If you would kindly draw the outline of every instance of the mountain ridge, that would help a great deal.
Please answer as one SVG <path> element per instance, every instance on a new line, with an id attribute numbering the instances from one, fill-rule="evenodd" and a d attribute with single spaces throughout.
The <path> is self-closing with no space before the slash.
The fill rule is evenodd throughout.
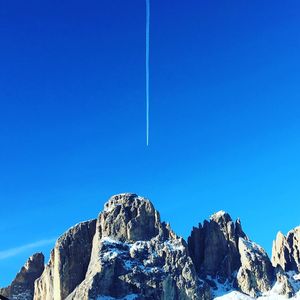
<path id="1" fill-rule="evenodd" d="M 299 257 L 300 241 L 300 231 L 297 226 L 285 236 L 280 232 L 274 241 L 271 260 L 263 248 L 255 243 L 244 233 L 240 219 L 233 220 L 227 212 L 221 211 L 215 213 L 197 227 L 193 227 L 187 241 L 175 233 L 167 223 L 161 221 L 159 213 L 149 199 L 131 193 L 113 195 L 105 204 L 97 219 L 79 223 L 67 230 L 56 242 L 48 263 L 42 267 L 39 260 L 38 267 L 34 265 L 30 268 L 24 267 L 9 287 L 0 289 L 0 294 L 11 299 L 33 300 L 59 300 L 140 299 L 202 299 L 244 299 L 284 297 L 299 298 L 300 282 L 300 261 Z M 31 268 L 40 270 L 34 276 Z"/>

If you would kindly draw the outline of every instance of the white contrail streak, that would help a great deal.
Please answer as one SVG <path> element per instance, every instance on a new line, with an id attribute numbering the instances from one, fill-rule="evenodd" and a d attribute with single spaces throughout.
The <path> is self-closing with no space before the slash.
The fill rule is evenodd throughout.
<path id="1" fill-rule="evenodd" d="M 12 248 L 5 250 L 0 251 L 0 260 L 3 260 L 11 257 L 16 256 L 21 253 L 31 249 L 40 247 L 52 244 L 57 240 L 55 239 L 44 239 L 46 240 L 42 240 L 28 244 L 13 248 Z"/>
<path id="2" fill-rule="evenodd" d="M 150 32 L 150 0 L 146 0 L 146 141 L 147 147 L 149 144 L 149 60 Z"/>

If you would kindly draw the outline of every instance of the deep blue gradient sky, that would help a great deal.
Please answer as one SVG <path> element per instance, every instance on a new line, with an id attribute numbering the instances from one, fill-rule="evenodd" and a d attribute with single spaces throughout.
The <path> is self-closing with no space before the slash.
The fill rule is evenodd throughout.
<path id="1" fill-rule="evenodd" d="M 135 192 L 151 199 L 163 218 L 180 234 L 187 237 L 192 227 L 219 209 L 227 210 L 233 218 L 240 217 L 247 234 L 270 252 L 272 241 L 278 230 L 287 231 L 300 223 L 299 213 L 300 183 L 300 32 L 300 1 L 247 1 L 151 0 L 151 18 L 150 147 L 145 147 L 145 4 L 143 0 L 61 1 L 0 1 L 0 202 L 0 252 L 58 236 L 75 223 L 96 217 L 108 197 L 119 192 Z M 0 286 L 9 282 L 31 253 L 43 250 L 48 255 L 53 244 L 41 247 L 34 247 L 9 258 L 0 259 Z"/>

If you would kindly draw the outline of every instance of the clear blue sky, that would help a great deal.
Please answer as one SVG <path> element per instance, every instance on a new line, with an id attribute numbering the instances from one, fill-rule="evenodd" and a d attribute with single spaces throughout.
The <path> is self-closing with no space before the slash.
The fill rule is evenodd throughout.
<path id="1" fill-rule="evenodd" d="M 247 1 L 151 0 L 151 18 L 150 147 L 145 147 L 145 43 L 145 4 L 143 0 L 61 1 L 18 1 L 1 1 L 0 8 L 0 197 L 1 203 L 0 218 L 0 286 L 8 283 L 31 253 L 42 250 L 48 255 L 51 245 L 32 247 L 8 258 L 1 258 L 6 253 L 28 244 L 57 237 L 73 224 L 97 216 L 109 196 L 121 192 L 135 192 L 151 199 L 165 220 L 180 234 L 187 237 L 192 227 L 214 212 L 222 209 L 228 211 L 233 218 L 241 217 L 247 235 L 270 251 L 272 241 L 278 230 L 287 231 L 300 223 L 299 213 L 300 183 L 300 34 L 299 1 Z"/>

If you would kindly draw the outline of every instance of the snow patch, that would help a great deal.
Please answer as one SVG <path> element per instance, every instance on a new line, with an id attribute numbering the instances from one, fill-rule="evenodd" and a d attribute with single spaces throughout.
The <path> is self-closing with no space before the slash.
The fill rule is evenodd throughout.
<path id="1" fill-rule="evenodd" d="M 286 296 L 275 294 L 264 295 L 260 297 L 256 298 L 253 298 L 247 295 L 237 291 L 230 291 L 230 292 L 221 296 L 218 296 L 213 299 L 218 300 L 262 300 L 285 300 L 289 299 L 294 300 L 300 300 L 300 295 L 298 292 L 294 297 L 290 298 L 287 298 Z"/>
<path id="2" fill-rule="evenodd" d="M 235 291 L 227 281 L 223 284 L 219 283 L 217 280 L 213 279 L 209 276 L 207 276 L 207 279 L 212 281 L 216 284 L 216 289 L 212 289 L 213 299 L 218 300 L 284 300 L 288 299 L 295 300 L 300 300 L 300 274 L 296 274 L 295 272 L 287 272 L 286 274 L 288 277 L 290 282 L 294 289 L 296 293 L 293 297 L 289 298 L 286 296 L 280 294 L 283 288 L 283 284 L 277 281 L 275 283 L 270 291 L 257 298 L 250 297 L 250 296 L 236 290 Z"/>
<path id="3" fill-rule="evenodd" d="M 213 220 L 218 219 L 225 215 L 226 213 L 225 211 L 221 210 L 215 213 L 210 216 L 210 220 Z"/>
<path id="4" fill-rule="evenodd" d="M 260 260 L 267 256 L 266 252 L 265 251 L 262 247 L 255 243 L 251 241 L 243 239 L 244 238 L 239 238 L 239 247 L 240 251 L 244 252 L 246 257 L 248 257 L 250 256 L 252 261 L 256 261 L 256 259 Z"/>
<path id="5" fill-rule="evenodd" d="M 230 291 L 229 293 L 218 296 L 213 299 L 217 300 L 250 300 L 254 299 L 249 296 L 237 291 Z"/>
<path id="6" fill-rule="evenodd" d="M 120 298 L 116 298 L 108 296 L 100 296 L 95 300 L 133 300 L 137 299 L 138 295 L 136 294 L 132 294 L 128 295 L 124 297 Z"/>
<path id="7" fill-rule="evenodd" d="M 182 253 L 185 249 L 185 247 L 181 244 L 183 243 L 178 242 L 180 243 L 176 243 L 173 241 L 167 240 L 169 241 L 164 242 L 164 245 L 166 245 L 168 249 L 172 252 L 177 251 L 182 251 Z"/>
<path id="8" fill-rule="evenodd" d="M 160 274 L 163 276 L 169 270 L 164 270 L 164 266 L 157 266 L 157 260 L 162 254 L 157 253 L 165 251 L 170 252 L 180 251 L 180 253 L 184 252 L 185 248 L 182 243 L 181 239 L 168 240 L 159 243 L 159 247 L 157 249 L 154 245 L 153 240 L 147 241 L 137 241 L 133 243 L 126 242 L 122 242 L 113 239 L 109 237 L 104 237 L 100 240 L 103 245 L 100 250 L 99 257 L 102 264 L 110 263 L 116 259 L 121 259 L 124 269 L 130 272 L 136 273 L 153 274 Z"/>

